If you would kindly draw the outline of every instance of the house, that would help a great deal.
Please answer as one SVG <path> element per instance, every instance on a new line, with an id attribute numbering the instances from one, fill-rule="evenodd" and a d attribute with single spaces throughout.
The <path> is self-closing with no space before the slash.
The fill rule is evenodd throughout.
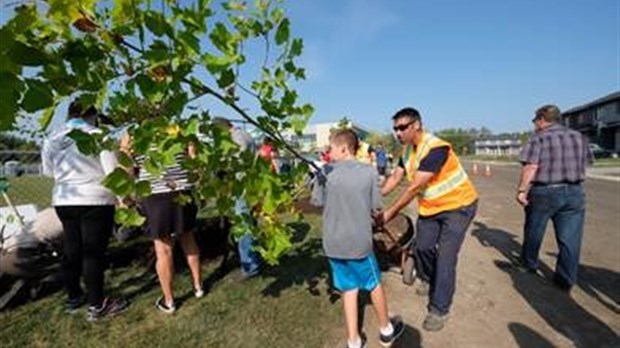
<path id="1" fill-rule="evenodd" d="M 486 139 L 476 140 L 474 143 L 474 147 L 475 155 L 496 156 L 518 156 L 522 148 L 521 140 L 514 138 L 510 138 L 503 136 L 491 136 Z"/>
<path id="2" fill-rule="evenodd" d="M 325 147 L 329 144 L 329 138 L 332 129 L 338 128 L 339 124 L 338 122 L 334 122 L 330 123 L 320 123 L 307 125 L 301 135 L 288 134 L 287 140 L 297 144 L 302 151 L 303 152 L 312 152 Z M 360 139 L 364 139 L 369 133 L 369 131 L 363 127 L 350 122 L 349 127 L 357 133 Z"/>
<path id="3" fill-rule="evenodd" d="M 580 106 L 574 107 L 562 113 L 562 120 L 563 124 L 570 128 L 577 130 L 589 138 L 590 142 L 598 144 L 603 148 L 611 150 L 615 152 L 620 152 L 620 91 L 619 91 Z"/>

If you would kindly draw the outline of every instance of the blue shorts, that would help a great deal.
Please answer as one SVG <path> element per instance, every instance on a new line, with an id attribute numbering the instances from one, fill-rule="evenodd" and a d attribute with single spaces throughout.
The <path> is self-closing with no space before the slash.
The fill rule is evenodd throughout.
<path id="1" fill-rule="evenodd" d="M 358 289 L 369 291 L 374 290 L 380 283 L 381 275 L 378 263 L 373 253 L 361 259 L 344 259 L 328 258 L 332 271 L 334 287 L 341 291 L 348 291 Z"/>

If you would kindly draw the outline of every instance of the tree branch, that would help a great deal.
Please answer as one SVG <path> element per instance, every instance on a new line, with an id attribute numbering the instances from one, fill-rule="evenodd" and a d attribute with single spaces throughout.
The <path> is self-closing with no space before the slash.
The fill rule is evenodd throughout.
<path id="1" fill-rule="evenodd" d="M 233 109 L 249 123 L 253 125 L 274 139 L 280 140 L 284 147 L 296 157 L 318 171 L 320 171 L 319 167 L 311 161 L 305 158 L 300 154 L 285 141 L 282 136 L 277 130 L 274 132 L 265 128 L 251 117 L 242 109 L 234 103 L 230 102 L 227 98 L 223 96 L 211 88 L 203 84 L 198 84 L 186 78 L 182 81 L 200 90 L 205 94 L 211 95 Z"/>

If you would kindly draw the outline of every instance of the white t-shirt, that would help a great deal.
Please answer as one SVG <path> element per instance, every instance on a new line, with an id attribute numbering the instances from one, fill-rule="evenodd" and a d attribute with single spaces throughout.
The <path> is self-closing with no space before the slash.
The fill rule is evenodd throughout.
<path id="1" fill-rule="evenodd" d="M 88 156 L 81 153 L 74 141 L 67 135 L 75 128 L 89 134 L 100 132 L 100 130 L 81 119 L 72 119 L 65 124 L 63 128 L 53 134 L 45 141 L 42 152 L 43 175 L 54 178 L 55 182 L 52 195 L 52 206 L 102 205 L 112 205 L 116 203 L 116 196 L 101 184 L 104 177 L 115 169 L 118 165 L 116 157 L 113 152 L 105 150 L 101 152 L 99 156 Z"/>

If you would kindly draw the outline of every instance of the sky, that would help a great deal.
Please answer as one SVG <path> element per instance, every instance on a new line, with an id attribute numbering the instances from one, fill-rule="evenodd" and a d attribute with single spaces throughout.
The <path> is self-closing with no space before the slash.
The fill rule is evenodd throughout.
<path id="1" fill-rule="evenodd" d="M 402 107 L 411 106 L 420 110 L 425 126 L 431 129 L 486 127 L 497 133 L 532 129 L 531 120 L 536 107 L 551 103 L 567 109 L 620 90 L 620 0 L 524 0 L 518 1 L 474 0 L 290 0 L 286 6 L 294 35 L 304 38 L 305 50 L 301 62 L 308 70 L 308 79 L 299 86 L 300 95 L 315 106 L 316 112 L 312 122 L 336 121 L 345 116 L 371 129 L 386 131 L 391 127 L 391 116 Z"/>

